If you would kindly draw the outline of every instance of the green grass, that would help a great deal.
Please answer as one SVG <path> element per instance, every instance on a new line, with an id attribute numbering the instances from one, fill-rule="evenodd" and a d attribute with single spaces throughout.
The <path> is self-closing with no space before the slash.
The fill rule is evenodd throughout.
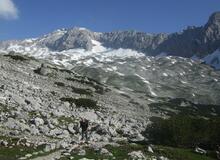
<path id="1" fill-rule="evenodd" d="M 36 111 L 32 111 L 28 112 L 29 117 L 32 118 L 36 117 L 38 114 L 38 112 Z"/>
<path id="2" fill-rule="evenodd" d="M 211 105 L 195 104 L 182 98 L 176 98 L 174 99 L 166 100 L 162 102 L 154 103 L 149 104 L 150 110 L 153 112 L 167 112 L 165 113 L 169 116 L 174 116 L 178 114 L 195 116 L 198 117 L 209 117 L 207 118 L 213 117 L 217 117 L 212 115 L 213 111 L 211 110 L 214 108 L 216 112 L 217 115 L 220 115 L 220 106 L 218 105 Z M 181 106 L 182 101 L 187 103 L 187 106 Z"/>
<path id="3" fill-rule="evenodd" d="M 23 157 L 27 154 L 32 154 L 33 152 L 37 152 L 42 151 L 45 146 L 43 145 L 41 145 L 35 148 L 32 145 L 29 147 L 24 146 L 20 145 L 16 145 L 10 148 L 8 147 L 0 146 L 0 159 L 3 160 L 15 160 L 21 157 Z M 19 138 L 14 137 L 16 138 L 10 137 L 0 136 L 0 140 L 4 140 L 8 142 L 8 146 L 11 146 L 12 144 L 16 144 L 19 139 Z M 40 153 L 36 156 L 40 156 L 48 154 L 49 153 Z M 35 156 L 33 155 L 31 158 L 32 158 Z"/>
<path id="4" fill-rule="evenodd" d="M 108 145 L 107 144 L 106 149 L 113 154 L 116 158 L 117 159 L 127 159 L 129 158 L 128 153 L 132 152 L 133 151 L 137 151 L 141 150 L 142 152 L 146 154 L 147 150 L 147 149 L 144 145 L 132 144 L 124 144 L 121 146 L 116 147 L 114 146 Z"/>
<path id="5" fill-rule="evenodd" d="M 220 131 L 219 127 L 220 123 L 220 118 L 212 118 L 208 119 L 191 117 L 191 116 L 178 115 L 178 116 L 171 117 L 168 119 L 154 119 L 154 123 L 150 124 L 146 129 L 144 133 L 147 138 L 151 141 L 152 144 L 165 145 L 176 147 L 180 147 L 193 148 L 193 147 L 198 145 L 203 148 L 208 150 L 212 150 L 216 148 L 216 147 L 220 142 Z"/>
<path id="6" fill-rule="evenodd" d="M 67 124 L 74 123 L 77 121 L 72 117 L 68 117 L 62 116 L 58 118 L 59 123 L 62 124 Z"/>
<path id="7" fill-rule="evenodd" d="M 21 55 L 17 55 L 7 54 L 9 55 L 4 55 L 5 57 L 9 57 L 14 60 L 24 61 L 28 60 L 28 57 L 25 57 Z"/>
<path id="8" fill-rule="evenodd" d="M 194 151 L 190 149 L 176 148 L 160 146 L 156 146 L 154 149 L 157 154 L 158 155 L 162 155 L 169 158 L 169 159 L 178 160 L 214 160 L 214 158 L 209 157 L 205 155 L 201 155 L 193 152 Z"/>
<path id="9" fill-rule="evenodd" d="M 103 148 L 105 148 L 114 155 L 112 156 L 114 157 L 110 156 L 102 155 L 100 153 L 89 148 L 84 148 L 86 152 L 86 155 L 84 156 L 80 156 L 76 154 L 78 153 L 77 151 L 71 154 L 73 155 L 70 155 L 74 157 L 74 160 L 78 160 L 84 157 L 91 159 L 97 159 L 95 160 L 102 159 L 107 159 L 112 160 L 115 156 L 115 159 L 121 160 L 125 159 L 129 159 L 128 153 L 132 152 L 133 151 L 137 151 L 141 150 L 145 153 L 147 152 L 146 147 L 142 145 L 124 144 L 121 146 L 116 147 L 114 146 L 108 145 Z M 70 157 L 66 157 L 62 159 L 60 160 L 66 160 Z"/>
<path id="10" fill-rule="evenodd" d="M 9 107 L 1 103 L 0 104 L 0 112 L 2 112 L 7 113 L 5 112 L 10 113 L 11 109 L 10 111 Z"/>
<path id="11" fill-rule="evenodd" d="M 89 95 L 92 96 L 92 92 L 93 93 L 91 89 L 88 89 L 78 88 L 71 86 L 73 87 L 71 87 L 73 92 L 79 94 Z"/>
<path id="12" fill-rule="evenodd" d="M 77 155 L 78 151 L 76 150 L 70 154 L 72 155 L 60 159 L 63 160 L 68 160 L 70 156 L 74 157 L 74 160 L 78 160 L 84 157 L 86 158 L 93 159 L 108 159 L 110 160 L 114 158 L 119 160 L 130 159 L 128 155 L 128 153 L 132 152 L 133 151 L 142 151 L 145 156 L 148 157 L 156 157 L 163 156 L 168 158 L 171 160 L 214 160 L 214 158 L 209 157 L 205 155 L 202 155 L 194 153 L 191 149 L 177 148 L 168 147 L 164 146 L 155 146 L 153 147 L 154 153 L 150 153 L 147 151 L 147 147 L 146 145 L 136 144 L 132 144 L 124 143 L 119 146 L 115 146 L 107 145 L 103 148 L 105 148 L 114 155 L 112 156 L 114 157 L 103 155 L 102 155 L 98 152 L 93 150 L 90 148 L 84 148 L 86 152 L 86 154 L 85 156 L 81 156 Z"/>

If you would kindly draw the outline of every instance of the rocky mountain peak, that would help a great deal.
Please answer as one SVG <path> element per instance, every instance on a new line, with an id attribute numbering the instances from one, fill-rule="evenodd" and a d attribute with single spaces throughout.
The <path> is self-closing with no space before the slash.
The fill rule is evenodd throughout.
<path id="1" fill-rule="evenodd" d="M 220 24 L 220 12 L 214 12 L 210 17 L 208 23 L 209 24 Z"/>
<path id="2" fill-rule="evenodd" d="M 60 51 L 77 48 L 81 48 L 87 50 L 91 50 L 93 45 L 92 42 L 92 40 L 97 38 L 98 34 L 95 33 L 85 28 L 73 27 L 75 28 L 73 28 L 66 30 L 65 34 L 64 34 L 51 45 L 49 46 L 48 47 L 53 50 Z"/>

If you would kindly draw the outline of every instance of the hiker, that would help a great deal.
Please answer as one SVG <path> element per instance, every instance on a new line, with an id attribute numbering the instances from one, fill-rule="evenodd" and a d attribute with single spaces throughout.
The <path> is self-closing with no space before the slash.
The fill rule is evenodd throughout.
<path id="1" fill-rule="evenodd" d="M 82 131 L 81 132 L 82 137 L 81 140 L 84 140 L 84 138 L 87 142 L 88 138 L 88 129 L 89 121 L 87 119 L 83 118 L 80 120 L 80 126 Z"/>

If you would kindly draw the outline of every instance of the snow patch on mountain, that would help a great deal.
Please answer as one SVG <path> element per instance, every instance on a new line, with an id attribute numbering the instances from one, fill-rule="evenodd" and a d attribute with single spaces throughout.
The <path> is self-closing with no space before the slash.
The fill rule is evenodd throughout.
<path id="1" fill-rule="evenodd" d="M 149 90 L 152 96 L 157 96 L 157 95 L 152 89 L 149 84 L 148 86 Z"/>
<path id="2" fill-rule="evenodd" d="M 94 45 L 92 49 L 92 52 L 96 53 L 99 52 L 97 53 L 102 52 L 103 52 L 107 50 L 108 49 L 103 46 L 102 45 L 99 41 L 93 40 L 92 41 L 93 46 Z"/>
<path id="3" fill-rule="evenodd" d="M 203 60 L 205 63 L 210 65 L 217 69 L 220 69 L 220 49 L 217 50 L 211 54 L 210 54 L 203 58 Z"/>
<path id="4" fill-rule="evenodd" d="M 164 57 L 168 56 L 168 53 L 162 52 L 161 53 L 156 56 L 156 57 L 161 58 L 159 57 Z"/>
<path id="5" fill-rule="evenodd" d="M 134 74 L 141 79 L 144 83 L 149 84 L 151 83 L 143 77 L 138 74 Z"/>
<path id="6" fill-rule="evenodd" d="M 163 73 L 163 76 L 167 77 L 169 75 L 167 73 Z"/>
<path id="7" fill-rule="evenodd" d="M 13 51 L 19 53 L 26 55 L 29 55 L 35 57 L 35 58 L 46 59 L 50 60 L 56 64 L 60 65 L 69 66 L 72 62 L 73 61 L 77 61 L 77 64 L 84 64 L 87 66 L 89 66 L 95 63 L 94 60 L 101 62 L 111 62 L 115 60 L 113 59 L 119 58 L 123 59 L 129 57 L 133 57 L 137 58 L 145 56 L 143 55 L 145 54 L 129 49 L 121 49 L 123 48 L 115 49 L 107 48 L 102 45 L 102 43 L 94 39 L 91 39 L 93 45 L 91 50 L 87 50 L 82 48 L 66 49 L 68 50 L 58 51 L 52 50 L 48 47 L 47 46 L 54 42 L 63 36 L 67 33 L 67 29 L 61 29 L 53 32 L 47 35 L 45 35 L 39 38 L 26 39 L 22 41 L 11 41 L 0 47 L 0 52 L 5 53 Z"/>

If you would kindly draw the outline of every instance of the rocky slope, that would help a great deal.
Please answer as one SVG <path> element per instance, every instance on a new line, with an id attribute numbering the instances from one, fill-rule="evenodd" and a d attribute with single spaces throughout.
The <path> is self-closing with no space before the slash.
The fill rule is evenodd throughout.
<path id="1" fill-rule="evenodd" d="M 100 152 L 100 154 L 112 158 L 113 154 L 107 150 L 102 150 L 103 147 L 110 144 L 117 148 L 119 141 L 139 142 L 147 140 L 141 135 L 150 121 L 153 117 L 165 117 L 181 113 L 189 113 L 194 116 L 211 117 L 215 117 L 220 114 L 218 97 L 220 89 L 219 79 L 220 74 L 208 66 L 181 58 L 175 58 L 169 57 L 161 58 L 123 59 L 118 59 L 113 62 L 105 63 L 98 67 L 94 64 L 94 69 L 90 73 L 91 68 L 85 68 L 78 64 L 74 68 L 77 72 L 98 78 L 99 81 L 107 83 L 105 85 L 97 81 L 57 65 L 52 64 L 45 60 L 41 60 L 17 54 L 8 54 L 6 55 L 0 55 L 0 64 L 1 70 L 0 85 L 0 132 L 2 136 L 0 146 L 3 150 L 8 147 L 15 150 L 21 148 L 22 152 L 15 153 L 17 158 L 24 159 L 28 159 L 40 156 L 45 156 L 45 158 L 68 157 L 72 154 L 77 154 L 82 157 L 92 149 Z M 85 117 L 90 120 L 89 144 L 81 144 L 80 139 L 80 130 L 78 125 L 80 117 Z M 127 156 L 138 158 L 146 159 L 146 155 L 134 148 L 134 152 L 129 148 L 130 153 Z M 147 153 L 148 158 L 151 159 L 152 154 Z M 195 76 L 193 69 L 199 71 Z M 209 103 L 209 105 L 203 105 L 199 103 Z M 3 154 L 0 149 L 0 159 Z M 175 70 L 169 70 L 169 68 L 175 68 Z M 111 83 L 111 87 L 106 85 Z M 187 69 L 189 73 L 185 73 Z"/>
<path id="2" fill-rule="evenodd" d="M 137 94 L 142 94 L 143 97 L 147 97 L 153 101 L 155 101 L 151 99 L 156 99 L 161 97 L 178 98 L 182 98 L 190 101 L 194 103 L 205 104 L 212 104 L 219 105 L 220 103 L 218 96 L 220 93 L 220 77 L 219 72 L 214 70 L 210 67 L 193 60 L 185 58 L 175 57 L 143 57 L 138 59 L 134 58 L 121 59 L 119 58 L 109 62 L 103 62 L 91 61 L 90 66 L 83 64 L 88 60 L 84 59 L 83 61 L 78 61 L 77 64 L 73 62 L 73 70 L 79 73 L 95 79 L 106 84 L 119 88 L 122 92 L 129 93 L 128 95 Z M 137 97 L 134 99 L 138 99 L 138 95 Z"/>
<path id="3" fill-rule="evenodd" d="M 64 148 L 71 147 L 71 143 L 75 144 L 79 143 L 80 138 L 80 134 L 78 125 L 80 117 L 85 117 L 89 120 L 92 127 L 90 130 L 90 140 L 94 142 L 104 142 L 108 143 L 111 141 L 116 142 L 116 139 L 125 138 L 134 141 L 144 140 L 144 138 L 141 133 L 147 125 L 150 114 L 148 106 L 142 107 L 138 105 L 130 103 L 128 98 L 124 96 L 116 89 L 108 87 L 98 82 L 80 75 L 69 70 L 50 64 L 46 61 L 38 60 L 29 57 L 17 55 L 0 55 L 1 76 L 0 81 L 1 86 L 0 93 L 0 132 L 3 137 L 17 137 L 22 138 L 26 137 L 30 144 L 37 146 L 41 144 L 53 144 L 59 148 L 61 146 Z"/>

